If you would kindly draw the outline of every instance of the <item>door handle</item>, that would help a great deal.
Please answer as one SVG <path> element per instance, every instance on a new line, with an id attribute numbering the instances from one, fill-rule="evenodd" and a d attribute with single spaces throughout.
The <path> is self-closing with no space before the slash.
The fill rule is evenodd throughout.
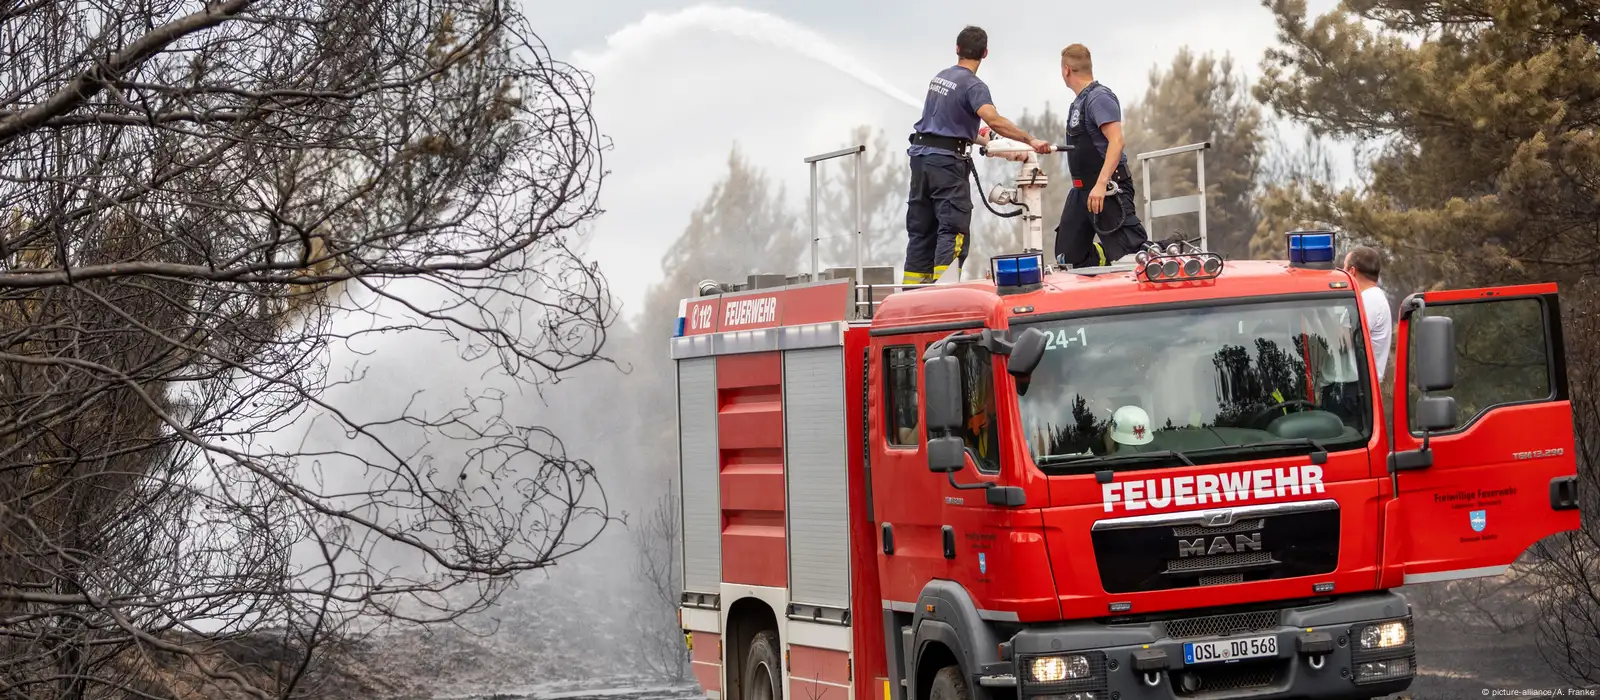
<path id="1" fill-rule="evenodd" d="M 1577 487 L 1576 474 L 1553 478 L 1550 483 L 1550 501 L 1552 510 L 1560 511 L 1565 510 L 1574 510 L 1578 508 Z"/>
<path id="2" fill-rule="evenodd" d="M 1433 463 L 1433 451 L 1426 449 L 1392 452 L 1388 459 L 1388 466 L 1391 473 L 1424 469 L 1431 467 Z"/>

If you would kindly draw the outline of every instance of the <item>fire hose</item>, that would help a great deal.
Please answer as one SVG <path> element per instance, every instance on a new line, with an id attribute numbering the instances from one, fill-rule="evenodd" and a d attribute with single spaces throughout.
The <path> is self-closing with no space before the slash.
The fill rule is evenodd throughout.
<path id="1" fill-rule="evenodd" d="M 1107 183 L 1106 188 L 1107 197 L 1103 202 L 1101 213 L 1091 215 L 1091 224 L 1097 236 L 1107 235 L 1120 229 L 1126 219 L 1126 211 L 1119 196 L 1123 191 L 1119 184 L 1114 180 Z M 1026 213 L 1028 208 L 1024 202 L 1015 202 L 1019 209 L 1008 212 L 1001 212 L 994 208 L 987 197 L 980 197 L 983 201 L 985 208 L 997 217 L 1012 218 Z M 980 193 L 985 192 L 974 161 L 968 157 L 967 162 L 970 174 Z M 1070 146 L 1057 145 L 1052 148 L 1057 152 L 1071 150 Z M 1102 222 L 1110 222 L 1110 227 L 1102 227 Z M 1084 207 L 1087 211 L 1087 201 Z"/>
<path id="2" fill-rule="evenodd" d="M 1003 213 L 995 209 L 990 203 L 987 197 L 981 196 L 980 197 L 986 209 L 996 216 L 1004 218 L 1010 218 L 1018 216 L 1026 212 L 1027 208 L 1026 204 L 1021 202 L 1015 203 L 1021 208 L 1007 213 Z M 982 195 L 985 191 L 978 175 L 975 163 L 971 158 L 966 159 L 971 176 L 978 189 L 977 191 Z"/>
<path id="3" fill-rule="evenodd" d="M 1120 196 L 1122 190 L 1115 180 L 1106 183 L 1106 197 L 1103 201 L 1101 213 L 1092 215 L 1092 226 L 1097 236 L 1103 236 L 1114 232 L 1120 229 L 1126 219 L 1126 214 Z M 1108 228 L 1101 228 L 1101 220 L 1109 220 L 1114 223 Z M 1117 213 L 1114 219 L 1108 216 L 1114 206 Z M 1087 199 L 1084 206 L 1087 210 Z"/>

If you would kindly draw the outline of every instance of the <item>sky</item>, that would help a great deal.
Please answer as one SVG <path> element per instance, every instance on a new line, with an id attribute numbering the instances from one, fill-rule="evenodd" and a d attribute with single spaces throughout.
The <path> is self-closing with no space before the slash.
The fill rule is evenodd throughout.
<path id="1" fill-rule="evenodd" d="M 523 0 L 534 29 L 555 56 L 595 75 L 594 113 L 602 132 L 612 140 L 599 202 L 606 213 L 598 220 L 586 251 L 599 262 L 628 316 L 640 307 L 647 288 L 661 277 L 660 260 L 724 170 L 733 146 L 782 185 L 798 212 L 804 213 L 810 173 L 802 158 L 846 146 L 853 126 L 865 123 L 885 129 L 897 149 L 919 112 L 830 63 L 859 67 L 880 76 L 885 87 L 920 100 L 930 76 L 954 62 L 954 35 L 969 22 L 987 29 L 991 53 L 978 72 L 991 87 L 998 111 L 1013 118 L 1049 104 L 1061 109 L 1073 99 L 1058 74 L 1060 48 L 1078 41 L 1090 46 L 1097 77 L 1131 103 L 1143 94 L 1151 69 L 1166 65 L 1179 48 L 1232 55 L 1247 77 L 1259 75 L 1263 52 L 1277 41 L 1273 17 L 1257 0 L 1136 0 L 1107 4 L 1054 0 L 1022 0 L 1003 4 L 938 0 L 761 0 L 707 3 L 696 0 Z M 1332 9 L 1333 0 L 1310 0 L 1311 16 Z M 866 235 L 904 237 L 899 229 Z M 853 265 L 853 260 L 823 261 L 823 265 Z M 896 265 L 897 260 L 873 261 L 866 264 Z"/>

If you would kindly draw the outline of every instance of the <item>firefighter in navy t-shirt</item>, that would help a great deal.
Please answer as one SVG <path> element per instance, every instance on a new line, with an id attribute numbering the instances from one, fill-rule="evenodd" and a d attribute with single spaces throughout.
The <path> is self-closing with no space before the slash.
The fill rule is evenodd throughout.
<path id="1" fill-rule="evenodd" d="M 1051 147 L 1048 141 L 1035 139 L 995 111 L 988 86 L 975 75 L 987 52 L 987 35 L 981 28 L 968 26 L 957 35 L 958 63 L 935 76 L 930 83 L 921 119 L 915 124 L 909 151 L 911 171 L 907 216 L 908 241 L 903 284 L 926 284 L 939 278 L 953 261 L 964 261 L 969 251 L 972 204 L 969 185 L 970 164 L 967 151 L 971 143 L 986 144 L 987 138 L 979 135 L 980 120 L 1001 136 L 1028 144 L 1038 153 L 1050 153 Z"/>
<path id="2" fill-rule="evenodd" d="M 1103 266 L 1137 251 L 1150 239 L 1135 211 L 1133 180 L 1128 168 L 1121 125 L 1122 117 L 1120 103 L 1114 92 L 1094 79 L 1090 52 L 1081 44 L 1073 44 L 1062 51 L 1062 76 L 1068 87 L 1077 94 L 1069 109 L 1066 137 L 1073 147 L 1069 159 L 1073 188 L 1068 194 L 1057 230 L 1055 249 L 1058 263 L 1075 267 Z M 1107 185 L 1114 182 L 1121 191 L 1108 203 Z M 1108 232 L 1097 235 L 1097 219 L 1100 229 Z"/>

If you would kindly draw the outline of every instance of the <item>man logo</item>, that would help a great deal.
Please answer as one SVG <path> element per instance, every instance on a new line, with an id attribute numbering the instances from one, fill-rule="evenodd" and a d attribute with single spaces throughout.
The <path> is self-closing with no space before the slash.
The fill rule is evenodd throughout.
<path id="1" fill-rule="evenodd" d="M 1188 540 L 1179 539 L 1179 559 L 1195 556 L 1240 553 L 1250 551 L 1262 551 L 1261 532 L 1234 535 L 1231 542 L 1228 536 L 1218 536 L 1210 538 L 1209 544 L 1205 537 Z"/>
<path id="2" fill-rule="evenodd" d="M 1483 532 L 1486 528 L 1486 510 L 1476 510 L 1469 513 L 1469 521 L 1472 529 L 1476 532 Z"/>

